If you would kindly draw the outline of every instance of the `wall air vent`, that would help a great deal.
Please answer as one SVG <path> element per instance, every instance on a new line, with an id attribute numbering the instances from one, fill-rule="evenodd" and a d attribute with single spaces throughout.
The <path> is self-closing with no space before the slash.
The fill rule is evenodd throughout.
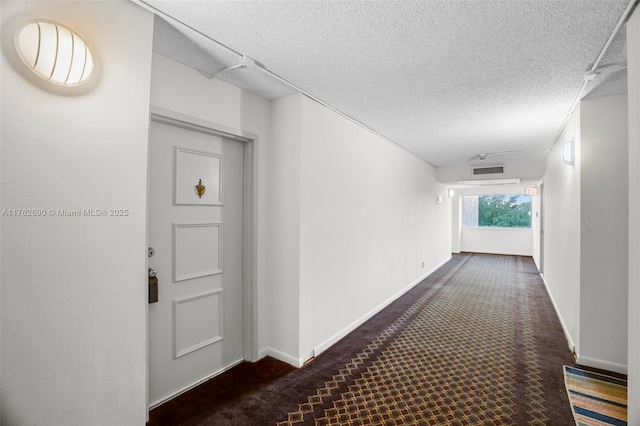
<path id="1" fill-rule="evenodd" d="M 476 175 L 497 174 L 503 174 L 504 172 L 504 166 L 500 165 L 501 166 L 488 166 L 472 167 L 472 175 Z"/>
<path id="2" fill-rule="evenodd" d="M 488 179 L 480 180 L 481 179 L 475 180 L 469 180 L 457 181 L 459 184 L 471 186 L 488 186 L 503 185 L 520 184 L 520 178 L 514 178 L 512 179 L 494 179 L 486 180 Z"/>

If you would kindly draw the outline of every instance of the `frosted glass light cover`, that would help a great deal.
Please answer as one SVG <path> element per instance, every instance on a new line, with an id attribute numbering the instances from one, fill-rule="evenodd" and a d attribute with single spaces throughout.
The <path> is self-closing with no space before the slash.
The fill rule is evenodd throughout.
<path id="1" fill-rule="evenodd" d="M 15 37 L 15 44 L 17 52 L 24 63 L 38 76 L 54 84 L 66 86 L 75 86 L 85 83 L 93 71 L 94 63 L 91 51 L 82 38 L 72 31 L 57 23 L 41 21 L 27 23 L 18 28 Z"/>
<path id="2" fill-rule="evenodd" d="M 575 163 L 575 143 L 572 139 L 571 141 L 565 143 L 562 148 L 561 155 L 562 161 L 567 164 L 572 165 Z"/>

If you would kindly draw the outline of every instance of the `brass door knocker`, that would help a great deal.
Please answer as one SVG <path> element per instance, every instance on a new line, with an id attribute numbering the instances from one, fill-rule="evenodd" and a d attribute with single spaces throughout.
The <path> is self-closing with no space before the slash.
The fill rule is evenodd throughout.
<path id="1" fill-rule="evenodd" d="M 203 194 L 204 195 L 206 188 L 202 183 L 202 181 L 200 178 L 199 181 L 198 185 L 195 186 L 197 193 L 200 199 L 201 198 Z"/>

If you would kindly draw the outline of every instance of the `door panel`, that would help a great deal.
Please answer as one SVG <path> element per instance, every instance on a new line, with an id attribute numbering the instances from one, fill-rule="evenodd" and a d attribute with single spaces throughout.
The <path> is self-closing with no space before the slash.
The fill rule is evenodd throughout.
<path id="1" fill-rule="evenodd" d="M 243 147 L 241 143 L 202 133 L 152 121 L 150 126 L 148 241 L 155 253 L 149 260 L 149 267 L 155 269 L 158 279 L 159 301 L 149 305 L 149 405 L 155 405 L 197 382 L 242 360 L 243 356 L 242 270 L 243 178 Z"/>

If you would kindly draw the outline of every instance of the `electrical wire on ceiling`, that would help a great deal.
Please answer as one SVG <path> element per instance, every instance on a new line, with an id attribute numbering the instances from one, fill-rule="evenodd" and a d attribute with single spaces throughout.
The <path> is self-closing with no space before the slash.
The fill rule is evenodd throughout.
<path id="1" fill-rule="evenodd" d="M 181 21 L 159 10 L 142 0 L 131 0 L 135 3 L 147 10 L 159 16 L 166 21 L 174 26 L 183 28 L 205 41 L 238 57 L 238 63 L 222 69 L 218 71 L 212 76 L 202 73 L 206 78 L 211 78 L 222 72 L 244 68 L 254 68 L 283 83 L 312 100 L 320 104 L 339 115 L 398 148 L 414 156 L 425 163 L 430 164 L 426 160 L 353 118 L 337 109 L 282 77 L 271 71 L 262 64 L 254 59 L 242 54 L 227 46 L 215 40 L 203 33 Z"/>
<path id="2" fill-rule="evenodd" d="M 549 152 L 555 146 L 582 97 L 589 83 L 595 79 L 597 75 L 603 72 L 611 72 L 627 68 L 625 64 L 613 64 L 601 67 L 600 64 L 612 43 L 622 27 L 629 18 L 636 7 L 640 4 L 640 0 L 631 0 L 595 61 L 590 68 L 586 71 L 580 88 L 571 105 L 568 113 L 555 136 L 553 143 L 549 149 Z"/>
<path id="3" fill-rule="evenodd" d="M 263 64 L 221 43 L 183 22 L 165 13 L 142 0 L 131 0 L 135 3 L 157 15 L 175 27 L 184 29 L 203 41 L 236 57 L 238 63 L 218 69 L 212 75 L 200 72 L 207 78 L 212 78 L 223 72 L 241 69 L 255 69 L 280 82 L 318 103 L 369 132 L 427 163 L 424 159 L 381 134 L 346 114 L 340 111 L 265 67 Z M 549 148 L 541 150 L 511 151 L 484 153 L 478 155 L 469 160 L 485 161 L 487 157 L 504 154 L 515 154 L 527 152 L 551 151 L 560 137 L 579 102 L 583 96 L 588 86 L 599 74 L 615 72 L 626 68 L 626 64 L 619 63 L 599 66 L 618 33 L 640 1 L 640 0 L 631 0 L 608 39 L 590 68 L 586 71 L 580 88 L 572 102 L 567 114 L 555 136 L 552 144 Z"/>

